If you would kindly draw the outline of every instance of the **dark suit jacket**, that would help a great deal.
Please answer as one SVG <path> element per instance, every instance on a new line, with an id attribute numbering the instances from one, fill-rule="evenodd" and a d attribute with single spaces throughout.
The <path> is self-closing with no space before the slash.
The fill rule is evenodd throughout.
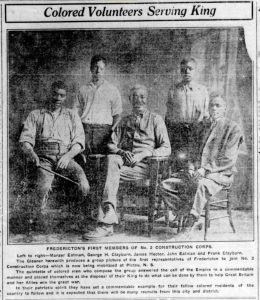
<path id="1" fill-rule="evenodd" d="M 226 185 L 231 183 L 233 179 L 233 173 L 235 170 L 235 166 L 238 154 L 238 149 L 243 140 L 242 136 L 241 131 L 238 125 L 234 122 L 225 118 L 223 118 L 218 120 L 215 126 L 211 130 L 209 123 L 204 123 L 204 134 L 202 139 L 202 143 L 199 152 L 200 156 L 200 160 L 199 165 L 206 169 L 206 178 L 212 179 L 216 182 L 221 184 Z"/>

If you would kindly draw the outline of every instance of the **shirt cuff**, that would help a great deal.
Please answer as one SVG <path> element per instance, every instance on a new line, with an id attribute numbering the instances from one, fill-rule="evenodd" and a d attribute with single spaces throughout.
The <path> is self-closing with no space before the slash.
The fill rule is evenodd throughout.
<path id="1" fill-rule="evenodd" d="M 81 153 L 84 149 L 85 151 L 85 145 L 83 143 L 79 142 L 73 142 L 75 143 L 71 144 L 71 149 L 74 145 L 79 144 L 81 147 Z"/>
<path id="2" fill-rule="evenodd" d="M 19 143 L 23 143 L 26 142 L 32 145 L 33 148 L 35 145 L 35 141 L 36 140 L 27 138 L 25 139 L 21 139 L 20 138 Z"/>

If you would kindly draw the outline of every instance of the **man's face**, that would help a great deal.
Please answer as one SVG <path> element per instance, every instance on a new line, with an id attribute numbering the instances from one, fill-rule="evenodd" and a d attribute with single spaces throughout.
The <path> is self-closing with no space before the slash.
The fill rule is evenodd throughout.
<path id="1" fill-rule="evenodd" d="M 190 82 L 194 79 L 195 71 L 196 67 L 194 62 L 192 61 L 188 61 L 187 63 L 181 64 L 181 74 L 184 82 Z"/>
<path id="2" fill-rule="evenodd" d="M 93 81 L 97 81 L 103 78 L 103 77 L 105 73 L 105 65 L 103 61 L 101 60 L 97 62 L 92 66 L 91 70 L 92 76 Z"/>
<path id="3" fill-rule="evenodd" d="M 209 104 L 209 111 L 210 115 L 213 120 L 217 120 L 219 118 L 224 117 L 226 109 L 226 105 L 224 101 L 221 97 L 218 96 L 211 100 Z"/>
<path id="4" fill-rule="evenodd" d="M 66 99 L 66 90 L 59 88 L 54 88 L 52 91 L 52 103 L 55 107 L 56 108 L 62 107 L 61 106 Z"/>
<path id="5" fill-rule="evenodd" d="M 144 112 L 146 110 L 147 106 L 147 92 L 146 90 L 142 88 L 137 88 L 139 89 L 135 89 L 130 97 L 131 102 L 133 107 L 133 111 L 139 114 Z"/>

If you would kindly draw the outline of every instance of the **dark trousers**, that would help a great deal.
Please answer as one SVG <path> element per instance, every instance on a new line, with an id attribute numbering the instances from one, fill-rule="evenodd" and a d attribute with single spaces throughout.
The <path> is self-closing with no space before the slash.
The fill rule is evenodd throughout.
<path id="1" fill-rule="evenodd" d="M 176 171 L 184 169 L 187 169 L 189 161 L 193 161 L 196 156 L 198 155 L 199 147 L 201 143 L 198 132 L 199 132 L 199 125 L 192 123 L 188 123 L 183 122 L 179 123 L 173 123 L 167 124 L 167 127 L 170 140 L 172 149 L 172 156 L 174 161 L 173 164 L 174 170 Z"/>
<path id="2" fill-rule="evenodd" d="M 47 203 L 48 197 L 49 192 L 50 192 L 55 175 L 47 170 L 54 171 L 64 176 L 69 178 L 78 183 L 78 187 L 75 183 L 75 187 L 77 188 L 79 200 L 82 202 L 84 202 L 89 191 L 89 184 L 85 174 L 82 168 L 72 159 L 69 163 L 66 169 L 56 170 L 56 165 L 58 161 L 61 156 L 59 155 L 48 155 L 50 154 L 44 156 L 40 156 L 40 162 L 41 166 L 48 170 L 40 168 L 37 169 L 37 175 L 34 190 L 32 196 L 34 200 L 35 209 L 40 210 L 44 209 Z M 71 184 L 64 179 L 63 183 L 65 187 L 66 185 Z"/>
<path id="3" fill-rule="evenodd" d="M 83 125 L 85 133 L 86 153 L 87 155 L 94 154 L 106 154 L 107 152 L 107 145 L 109 141 L 111 135 L 111 131 L 112 125 L 91 124 L 84 124 L 83 122 Z"/>

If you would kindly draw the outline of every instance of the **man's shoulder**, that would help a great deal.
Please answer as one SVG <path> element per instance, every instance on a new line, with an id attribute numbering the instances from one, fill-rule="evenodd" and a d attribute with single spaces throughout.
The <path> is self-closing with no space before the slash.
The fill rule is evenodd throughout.
<path id="1" fill-rule="evenodd" d="M 89 82 L 85 84 L 84 83 L 81 87 L 80 85 L 79 91 L 80 93 L 84 93 L 89 90 L 93 88 L 92 84 L 90 83 L 92 82 Z"/>
<path id="2" fill-rule="evenodd" d="M 104 80 L 102 84 L 99 86 L 107 90 L 112 91 L 118 92 L 118 88 L 114 85 L 108 81 L 106 80 Z M 94 89 L 94 86 L 92 82 L 91 81 L 81 86 L 79 90 L 81 94 L 82 93 L 85 93 L 90 90 Z"/>
<path id="3" fill-rule="evenodd" d="M 207 91 L 207 90 L 206 86 L 203 85 L 199 83 L 195 82 L 193 84 L 194 88 L 195 87 L 199 90 Z"/>
<path id="4" fill-rule="evenodd" d="M 149 118 L 159 119 L 163 119 L 161 115 L 155 112 L 149 111 L 151 110 L 146 110 L 145 115 Z M 133 114 L 131 113 L 122 117 L 121 121 L 126 121 L 133 118 Z"/>
<path id="5" fill-rule="evenodd" d="M 45 109 L 35 109 L 31 111 L 30 110 L 29 116 L 38 117 L 41 113 L 45 111 Z"/>
<path id="6" fill-rule="evenodd" d="M 112 91 L 117 92 L 118 92 L 118 88 L 113 84 L 106 80 L 104 80 L 103 85 L 103 87 Z"/>
<path id="7" fill-rule="evenodd" d="M 229 118 L 223 118 L 223 122 L 224 126 L 225 126 L 231 130 L 234 130 L 241 131 L 239 124 L 233 120 Z"/>
<path id="8" fill-rule="evenodd" d="M 163 119 L 161 115 L 155 112 L 153 112 L 149 111 L 148 113 L 150 114 L 151 118 L 153 118 L 155 122 L 161 121 L 159 122 L 163 121 Z"/>
<path id="9" fill-rule="evenodd" d="M 241 136 L 242 138 L 242 132 L 240 127 L 238 123 L 234 121 L 229 118 L 223 118 L 219 121 L 220 123 L 220 125 L 218 127 L 219 135 L 226 136 L 224 135 L 228 135 Z"/>
<path id="10" fill-rule="evenodd" d="M 192 84 L 190 85 L 198 90 L 205 91 L 207 91 L 206 85 L 205 87 L 204 85 L 194 81 L 195 82 L 190 83 Z M 184 89 L 185 83 L 184 85 L 183 81 L 179 81 L 181 82 L 174 83 L 171 87 L 170 90 L 183 89 Z"/>

